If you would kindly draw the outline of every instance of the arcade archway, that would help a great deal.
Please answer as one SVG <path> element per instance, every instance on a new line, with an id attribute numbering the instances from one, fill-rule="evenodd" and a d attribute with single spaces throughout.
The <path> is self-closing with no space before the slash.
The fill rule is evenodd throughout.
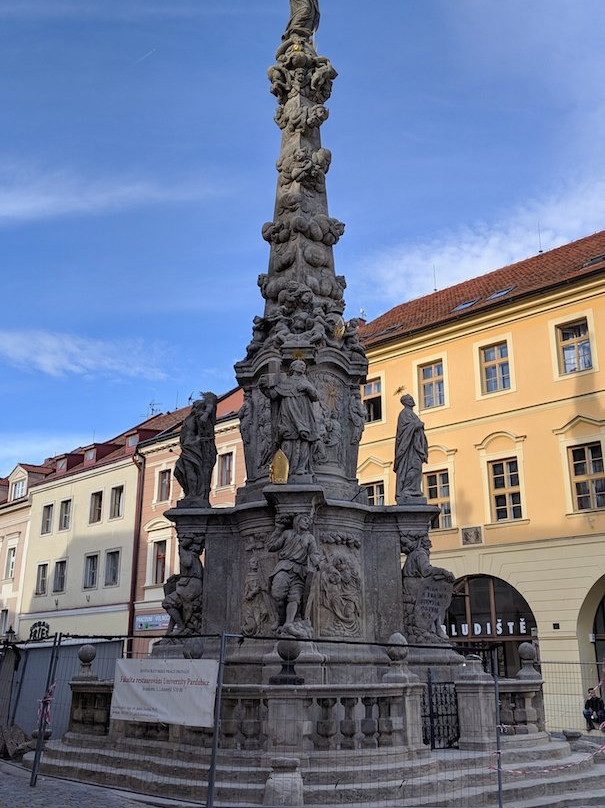
<path id="1" fill-rule="evenodd" d="M 495 645 L 498 649 L 499 675 L 504 676 L 514 676 L 521 666 L 517 648 L 521 642 L 536 640 L 536 621 L 528 603 L 518 591 L 504 580 L 486 575 L 464 576 L 456 582 L 452 603 L 446 617 L 446 630 L 453 644 L 487 650 Z"/>

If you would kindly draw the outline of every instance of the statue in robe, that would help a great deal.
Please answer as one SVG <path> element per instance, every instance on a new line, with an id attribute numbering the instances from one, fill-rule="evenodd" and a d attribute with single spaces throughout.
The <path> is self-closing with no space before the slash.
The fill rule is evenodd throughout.
<path id="1" fill-rule="evenodd" d="M 308 38 L 316 32 L 319 26 L 320 17 L 319 4 L 319 0 L 290 0 L 291 12 L 290 19 L 283 37 L 284 40 L 288 40 L 294 34 Z"/>
<path id="2" fill-rule="evenodd" d="M 396 502 L 401 505 L 413 498 L 421 498 L 422 464 L 428 460 L 428 444 L 423 423 L 413 410 L 415 402 L 411 395 L 407 394 L 400 398 L 403 408 L 398 418 L 395 445 L 394 469 L 396 476 Z"/>
<path id="3" fill-rule="evenodd" d="M 180 435 L 181 454 L 176 463 L 174 474 L 187 498 L 200 499 L 208 506 L 211 483 L 211 477 L 217 454 L 214 430 L 216 419 L 217 397 L 212 393 L 204 393 L 203 399 L 194 402 L 191 411 L 182 424 Z"/>

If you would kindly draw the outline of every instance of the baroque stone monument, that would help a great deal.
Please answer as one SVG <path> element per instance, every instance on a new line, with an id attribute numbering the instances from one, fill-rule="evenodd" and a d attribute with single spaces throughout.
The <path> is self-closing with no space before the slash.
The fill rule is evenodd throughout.
<path id="1" fill-rule="evenodd" d="M 225 682 L 253 684 L 272 681 L 279 661 L 276 648 L 282 639 L 307 640 L 298 663 L 306 682 L 314 681 L 313 663 L 323 659 L 331 682 L 379 682 L 393 660 L 388 639 L 401 632 L 409 641 L 442 646 L 439 662 L 458 663 L 440 627 L 452 590 L 452 576 L 430 566 L 427 532 L 437 509 L 427 505 L 420 490 L 422 464 L 427 454 L 426 437 L 410 396 L 403 396 L 396 441 L 397 507 L 370 507 L 356 477 L 359 442 L 363 431 L 365 410 L 358 391 L 367 373 L 367 360 L 357 332 L 360 321 L 344 319 L 344 277 L 335 273 L 333 250 L 344 232 L 344 224 L 329 214 L 326 187 L 332 153 L 321 144 L 320 129 L 328 117 L 327 103 L 337 74 L 327 58 L 316 53 L 313 39 L 320 17 L 317 0 L 291 0 L 291 15 L 268 78 L 278 103 L 275 120 L 281 134 L 274 218 L 261 229 L 270 249 L 268 270 L 257 277 L 264 308 L 254 319 L 245 357 L 234 366 L 245 396 L 239 415 L 247 475 L 233 508 L 211 509 L 208 503 L 210 476 L 217 455 L 212 436 L 217 398 L 207 392 L 183 424 L 180 458 L 175 473 L 186 495 L 167 515 L 176 523 L 182 572 L 168 586 L 163 606 L 172 619 L 167 636 L 154 653 L 191 653 L 190 635 L 240 634 L 259 640 L 228 651 L 225 668 Z M 216 654 L 216 643 L 207 641 L 201 654 Z M 400 553 L 409 554 L 402 577 Z M 407 660 L 413 663 L 415 649 L 410 649 Z M 329 641 L 355 641 L 351 645 Z"/>

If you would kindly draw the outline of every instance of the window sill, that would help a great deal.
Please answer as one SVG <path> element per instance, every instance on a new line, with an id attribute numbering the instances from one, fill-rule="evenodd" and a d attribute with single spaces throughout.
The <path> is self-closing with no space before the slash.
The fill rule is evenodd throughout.
<path id="1" fill-rule="evenodd" d="M 433 528 L 429 530 L 429 536 L 434 535 L 456 535 L 459 533 L 459 529 L 456 527 L 448 527 L 446 528 Z"/>
<path id="2" fill-rule="evenodd" d="M 493 391 L 491 392 L 481 392 L 477 400 L 484 400 L 502 396 L 516 392 L 516 388 L 511 387 L 511 388 Z"/>
<path id="3" fill-rule="evenodd" d="M 569 512 L 564 515 L 568 518 L 577 518 L 581 517 L 585 515 L 590 515 L 605 514 L 605 508 L 595 508 L 591 509 L 584 509 L 576 511 Z"/>
<path id="4" fill-rule="evenodd" d="M 502 520 L 497 522 L 487 523 L 484 526 L 484 528 L 489 530 L 501 527 L 507 527 L 519 525 L 526 525 L 530 524 L 530 519 L 511 519 L 509 520 Z"/>

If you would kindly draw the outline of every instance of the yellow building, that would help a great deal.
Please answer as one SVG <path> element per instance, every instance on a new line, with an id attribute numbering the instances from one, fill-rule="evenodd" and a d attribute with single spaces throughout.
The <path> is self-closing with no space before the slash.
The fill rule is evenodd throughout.
<path id="1" fill-rule="evenodd" d="M 434 563 L 451 569 L 459 580 L 446 628 L 453 639 L 470 643 L 503 641 L 509 674 L 517 662 L 515 650 L 521 640 L 537 635 L 542 660 L 597 662 L 605 657 L 605 474 L 602 461 L 605 438 L 605 370 L 599 365 L 605 358 L 605 231 L 399 306 L 364 326 L 362 336 L 370 362 L 367 383 L 361 390 L 368 418 L 360 449 L 359 476 L 374 504 L 394 504 L 395 480 L 393 469 L 394 439 L 402 392 L 412 393 L 429 441 L 429 458 L 424 470 L 424 492 L 429 502 L 442 506 L 441 515 L 431 534 Z"/>

